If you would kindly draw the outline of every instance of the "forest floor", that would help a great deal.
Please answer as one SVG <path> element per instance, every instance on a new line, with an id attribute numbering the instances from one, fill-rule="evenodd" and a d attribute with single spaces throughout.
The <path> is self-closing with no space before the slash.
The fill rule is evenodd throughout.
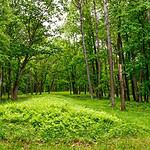
<path id="1" fill-rule="evenodd" d="M 122 112 L 120 110 L 120 102 L 118 98 L 116 101 L 116 108 L 112 109 L 110 106 L 109 100 L 96 100 L 98 99 L 91 100 L 89 96 L 81 95 L 71 95 L 66 92 L 59 92 L 57 93 L 38 95 L 31 96 L 31 95 L 26 96 L 22 95 L 18 100 L 14 102 L 10 101 L 0 103 L 0 150 L 22 150 L 20 149 L 29 150 L 31 149 L 36 150 L 65 150 L 78 149 L 82 150 L 86 149 L 97 150 L 133 150 L 150 150 L 150 103 L 146 103 L 126 102 L 126 111 Z"/>

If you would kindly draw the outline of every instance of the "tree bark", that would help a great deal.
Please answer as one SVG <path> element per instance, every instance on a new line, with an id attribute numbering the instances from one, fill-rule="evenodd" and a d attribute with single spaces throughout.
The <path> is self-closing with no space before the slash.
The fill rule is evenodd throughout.
<path id="1" fill-rule="evenodd" d="M 98 85 L 97 96 L 98 98 L 102 98 L 102 94 L 103 96 L 102 92 L 102 88 L 99 88 L 100 84 L 101 76 L 101 71 L 102 69 L 101 68 L 102 64 L 101 66 L 101 62 L 98 57 L 96 60 L 96 62 L 97 68 L 96 66 L 97 70 L 97 75 Z M 98 25 L 98 19 L 96 9 L 96 2 L 97 1 L 93 0 L 94 10 L 95 19 L 96 25 L 95 24 L 96 30 L 96 55 L 99 51 L 100 46 L 99 42 L 99 38 L 98 33 L 99 32 Z"/>
<path id="2" fill-rule="evenodd" d="M 123 64 L 119 63 L 119 75 L 120 85 L 121 99 L 121 111 L 124 111 L 125 109 L 125 101 L 124 88 L 124 82 L 122 74 L 122 65 Z"/>
<path id="3" fill-rule="evenodd" d="M 22 63 L 21 64 L 19 58 L 18 61 L 18 69 L 16 73 L 16 78 L 14 82 L 12 91 L 11 95 L 11 99 L 14 100 L 18 99 L 17 98 L 18 91 L 20 78 L 25 68 L 27 63 L 28 63 L 29 59 L 28 55 L 26 55 Z"/>
<path id="4" fill-rule="evenodd" d="M 111 39 L 110 30 L 110 26 L 108 16 L 108 0 L 104 0 L 104 11 L 105 23 L 107 34 L 107 42 L 108 42 L 107 46 L 108 50 L 108 55 L 109 59 L 108 57 L 109 62 L 110 74 L 110 91 L 111 89 L 110 94 L 112 108 L 113 107 L 115 106 L 115 100 L 114 96 L 115 98 L 114 91 L 114 84 L 113 69 L 113 65 L 112 50 Z"/>
<path id="5" fill-rule="evenodd" d="M 139 101 L 138 92 L 137 94 L 138 90 L 137 83 L 135 72 L 133 72 L 132 78 L 132 82 L 133 86 L 132 84 L 133 96 L 134 100 L 138 102 Z"/>
<path id="6" fill-rule="evenodd" d="M 10 99 L 11 87 L 11 63 L 9 61 L 8 66 L 8 90 L 7 88 L 8 92 L 7 90 L 8 94 L 8 99 Z"/>
<path id="7" fill-rule="evenodd" d="M 87 52 L 85 44 L 85 36 L 84 38 L 85 34 L 84 36 L 83 23 L 83 19 L 82 4 L 82 0 L 79 4 L 78 2 L 78 7 L 80 15 L 80 29 L 82 37 L 82 45 L 84 57 L 85 62 L 86 66 L 87 75 L 89 88 L 89 92 L 91 97 L 92 100 L 93 98 L 93 91 L 91 82 L 90 73 L 89 67 L 88 60 Z"/>
<path id="8" fill-rule="evenodd" d="M 0 66 L 0 100 L 2 100 L 3 92 L 3 68 L 4 67 Z"/>
<path id="9" fill-rule="evenodd" d="M 119 67 L 118 71 L 119 69 L 119 75 L 120 87 L 120 91 L 121 105 L 121 110 L 124 111 L 125 109 L 125 93 L 126 95 L 125 90 L 124 77 L 122 71 L 123 73 L 123 58 L 122 45 L 122 41 L 120 32 L 118 32 L 117 44 L 119 55 L 119 64 L 118 69 Z M 119 21 L 118 30 L 119 30 L 121 22 L 120 18 L 119 17 Z"/>

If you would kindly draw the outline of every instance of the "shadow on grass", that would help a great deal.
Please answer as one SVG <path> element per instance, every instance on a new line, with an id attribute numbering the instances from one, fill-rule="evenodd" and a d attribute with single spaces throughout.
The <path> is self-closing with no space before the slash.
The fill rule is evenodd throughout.
<path id="1" fill-rule="evenodd" d="M 33 97 L 33 95 L 27 95 L 23 94 L 25 95 L 18 95 L 18 98 L 15 100 L 9 99 L 5 97 L 4 96 L 2 100 L 0 100 L 0 104 L 14 103 L 18 103 L 29 100 L 29 98 Z"/>
<path id="2" fill-rule="evenodd" d="M 65 92 L 59 92 L 55 93 L 52 93 L 52 95 L 58 95 L 63 96 L 68 98 L 72 98 L 80 100 L 106 100 L 110 99 L 108 97 L 104 97 L 101 99 L 96 98 L 96 97 L 95 95 L 93 99 L 91 99 L 91 98 L 89 94 L 86 94 L 86 95 L 82 93 L 80 94 L 71 94 L 68 92 L 69 93 Z"/>

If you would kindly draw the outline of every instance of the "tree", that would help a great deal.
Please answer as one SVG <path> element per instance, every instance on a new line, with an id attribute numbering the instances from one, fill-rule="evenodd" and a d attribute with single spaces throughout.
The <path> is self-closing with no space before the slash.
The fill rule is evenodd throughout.
<path id="1" fill-rule="evenodd" d="M 114 92 L 114 85 L 113 70 L 113 64 L 112 51 L 111 38 L 110 31 L 110 27 L 108 15 L 108 1 L 106 0 L 104 0 L 104 11 L 105 23 L 107 34 L 107 43 L 108 51 L 108 55 L 109 59 L 108 57 L 109 62 L 110 74 L 110 87 L 111 103 L 112 107 L 116 106 L 115 105 Z"/>
<path id="2" fill-rule="evenodd" d="M 11 1 L 10 4 L 12 8 L 15 15 L 15 20 L 14 20 L 8 25 L 7 29 L 8 33 L 11 38 L 11 44 L 10 50 L 11 48 L 11 53 L 10 57 L 16 62 L 16 66 L 12 91 L 11 95 L 12 99 L 16 99 L 19 86 L 20 79 L 22 76 L 27 64 L 31 60 L 33 56 L 38 55 L 36 54 L 41 53 L 40 48 L 42 46 L 43 42 L 47 36 L 46 35 L 46 28 L 43 24 L 47 21 L 47 23 L 50 19 L 51 14 L 53 5 L 52 1 L 50 2 L 45 1 L 41 2 L 37 1 L 19 1 L 17 4 L 16 1 Z"/>
<path id="3" fill-rule="evenodd" d="M 91 82 L 90 73 L 88 61 L 87 50 L 85 44 L 85 37 L 83 27 L 83 0 L 80 0 L 75 3 L 77 4 L 75 4 L 79 11 L 80 17 L 80 30 L 82 37 L 82 45 L 84 57 L 85 62 L 86 66 L 87 76 L 88 80 L 89 90 L 91 98 L 92 100 L 93 98 L 93 91 Z"/>

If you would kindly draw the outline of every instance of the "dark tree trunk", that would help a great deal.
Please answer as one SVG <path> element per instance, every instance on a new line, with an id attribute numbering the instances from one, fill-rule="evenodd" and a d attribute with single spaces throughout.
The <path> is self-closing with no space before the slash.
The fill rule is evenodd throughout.
<path id="1" fill-rule="evenodd" d="M 84 88 L 84 92 L 86 96 L 87 89 L 87 86 L 85 84 Z"/>
<path id="2" fill-rule="evenodd" d="M 54 76 L 50 85 L 49 93 L 49 95 L 51 91 L 52 91 L 55 79 L 55 76 Z"/>
<path id="3" fill-rule="evenodd" d="M 30 80 L 29 78 L 30 82 L 30 92 L 32 96 L 34 91 L 34 86 L 33 82 L 32 75 L 30 75 Z"/>
<path id="4" fill-rule="evenodd" d="M 76 83 L 76 69 L 72 67 L 71 76 L 71 81 L 73 94 L 78 94 L 78 91 Z"/>
<path id="5" fill-rule="evenodd" d="M 134 83 L 132 79 L 134 78 L 131 76 L 131 81 L 132 93 L 134 101 L 136 101 L 135 91 L 134 87 Z"/>
<path id="6" fill-rule="evenodd" d="M 136 76 L 134 72 L 133 71 L 132 80 L 132 85 L 133 83 L 132 88 L 133 96 L 134 100 L 138 102 L 139 100 L 138 94 L 137 91 L 138 93 L 137 83 Z"/>
<path id="7" fill-rule="evenodd" d="M 17 76 L 13 86 L 11 98 L 12 100 L 16 100 L 17 98 L 18 91 L 19 85 L 19 77 Z"/>
<path id="8" fill-rule="evenodd" d="M 3 74 L 4 76 L 3 70 L 3 66 L 0 66 L 0 100 L 2 100 L 3 92 L 3 83 L 4 79 L 2 78 L 4 78 Z"/>
<path id="9" fill-rule="evenodd" d="M 138 102 L 139 100 L 138 92 L 137 79 L 136 75 L 135 62 L 134 63 L 135 56 L 134 52 L 131 52 L 131 56 L 130 60 L 132 57 L 133 63 L 133 69 L 131 77 L 132 87 L 132 91 L 134 100 Z"/>
<path id="10" fill-rule="evenodd" d="M 70 80 L 69 87 L 70 95 L 72 95 L 72 85 Z"/>
<path id="11" fill-rule="evenodd" d="M 118 32 L 117 47 L 118 47 L 119 57 L 119 64 L 118 69 L 119 67 L 118 71 L 119 69 L 119 75 L 120 87 L 120 91 L 121 97 L 120 95 L 121 99 L 121 110 L 124 111 L 125 109 L 125 93 L 126 95 L 125 90 L 124 80 L 123 71 L 123 58 L 122 45 L 122 41 L 121 37 L 120 32 Z M 118 29 L 120 29 L 120 27 L 121 21 L 119 17 L 119 24 Z"/>
<path id="12" fill-rule="evenodd" d="M 126 73 L 125 73 L 124 77 L 126 78 L 124 78 L 125 82 L 125 100 L 130 101 L 130 94 L 129 89 L 129 85 Z M 124 70 L 125 72 L 125 68 L 124 66 Z"/>
<path id="13" fill-rule="evenodd" d="M 78 94 L 78 89 L 77 89 L 75 81 L 73 81 L 72 84 L 73 94 Z"/>
<path id="14" fill-rule="evenodd" d="M 38 93 L 38 83 L 35 79 L 34 84 L 34 90 L 36 96 Z"/>
<path id="15" fill-rule="evenodd" d="M 140 81 L 139 92 L 139 102 L 142 102 L 142 84 L 143 74 L 141 69 L 140 71 L 140 79 L 139 83 Z"/>
<path id="16" fill-rule="evenodd" d="M 16 74 L 16 78 L 13 85 L 11 96 L 12 100 L 16 100 L 17 98 L 18 91 L 20 78 L 22 75 L 27 63 L 28 63 L 29 59 L 28 55 L 26 55 L 22 63 L 21 64 L 19 58 L 18 61 L 18 68 Z"/>
<path id="17" fill-rule="evenodd" d="M 39 90 L 40 94 L 41 95 L 42 95 L 43 89 L 43 80 L 41 80 L 40 83 L 40 90 L 39 88 L 40 92 Z"/>
<path id="18" fill-rule="evenodd" d="M 10 99 L 11 87 L 11 65 L 12 64 L 8 63 L 8 92 L 7 90 L 8 94 L 8 99 Z"/>

